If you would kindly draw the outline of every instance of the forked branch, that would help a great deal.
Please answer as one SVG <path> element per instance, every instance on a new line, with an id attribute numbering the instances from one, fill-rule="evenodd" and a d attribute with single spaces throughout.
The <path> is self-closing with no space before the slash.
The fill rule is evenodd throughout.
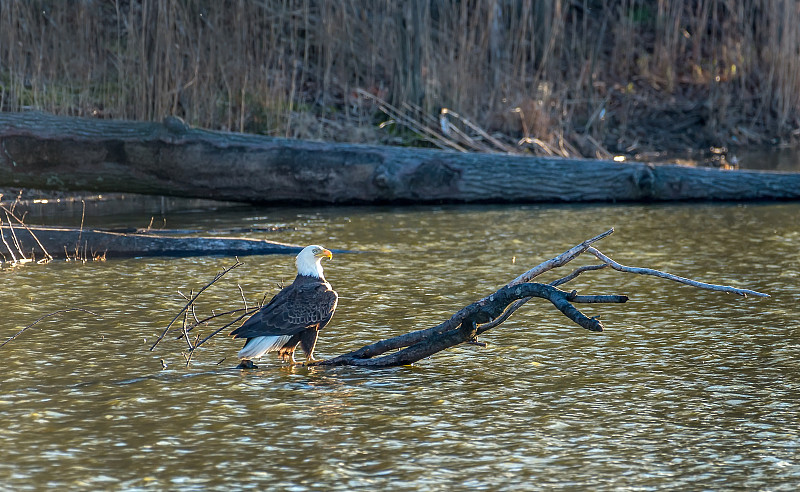
<path id="1" fill-rule="evenodd" d="M 237 257 L 234 264 L 216 275 L 214 279 L 199 290 L 175 316 L 166 327 L 163 332 L 151 346 L 150 351 L 153 351 L 158 344 L 168 333 L 171 327 L 184 311 L 190 308 L 203 291 L 204 291 L 233 269 L 242 265 L 242 264 Z"/>
<path id="2" fill-rule="evenodd" d="M 605 328 L 598 319 L 586 317 L 572 303 L 625 303 L 628 298 L 623 295 L 594 295 L 582 296 L 573 291 L 568 293 L 555 287 L 572 281 L 584 272 L 610 267 L 621 272 L 651 275 L 700 288 L 746 295 L 770 297 L 766 294 L 750 290 L 704 283 L 651 269 L 628 267 L 620 264 L 603 254 L 591 245 L 615 232 L 611 229 L 604 233 L 583 242 L 527 271 L 494 293 L 462 309 L 440 325 L 379 341 L 343 355 L 314 363 L 311 365 L 330 366 L 348 365 L 372 367 L 386 367 L 410 364 L 440 351 L 464 342 L 472 341 L 480 334 L 499 325 L 509 318 L 511 314 L 533 297 L 547 299 L 566 316 L 580 326 L 591 331 L 601 331 Z M 530 281 L 546 272 L 563 266 L 587 251 L 601 260 L 604 264 L 584 266 L 547 285 Z M 397 349 L 401 349 L 393 354 L 382 355 Z"/>

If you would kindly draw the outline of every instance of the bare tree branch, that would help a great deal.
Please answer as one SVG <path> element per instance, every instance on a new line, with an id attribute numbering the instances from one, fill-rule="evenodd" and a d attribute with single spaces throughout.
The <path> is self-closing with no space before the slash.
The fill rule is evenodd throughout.
<path id="1" fill-rule="evenodd" d="M 194 323 L 186 328 L 186 331 L 189 332 L 195 328 L 201 325 L 206 324 L 215 319 L 220 317 L 245 311 L 245 315 L 253 313 L 257 311 L 260 307 L 257 308 L 250 308 L 246 311 L 244 308 L 240 308 L 220 313 L 215 313 L 214 314 L 212 310 L 212 315 L 202 319 L 198 320 Z M 182 332 L 181 334 L 176 337 L 176 339 L 180 339 L 184 336 Z"/>
<path id="2" fill-rule="evenodd" d="M 603 331 L 603 325 L 598 319 L 587 317 L 569 302 L 577 297 L 574 292 L 569 293 L 545 284 L 535 283 L 523 283 L 512 286 L 505 286 L 490 296 L 488 302 L 481 300 L 462 309 L 454 318 L 458 317 L 461 322 L 457 328 L 438 333 L 430 333 L 420 339 L 410 336 L 421 332 L 415 332 L 379 342 L 340 356 L 309 364 L 326 366 L 351 365 L 373 367 L 386 367 L 410 364 L 445 349 L 472 339 L 478 334 L 477 325 L 491 320 L 502 314 L 506 307 L 515 300 L 532 297 L 539 297 L 548 300 L 566 316 L 585 329 L 592 331 Z M 627 301 L 627 296 L 602 296 L 602 302 L 611 302 L 622 303 Z M 408 347 L 397 352 L 381 357 L 377 356 L 399 346 Z M 585 301 L 599 302 L 591 296 L 583 296 Z"/>
<path id="3" fill-rule="evenodd" d="M 534 267 L 513 280 L 508 285 L 510 286 L 529 281 L 538 276 L 546 272 L 564 265 L 568 263 L 577 257 L 589 248 L 592 244 L 614 233 L 614 227 L 607 231 L 599 235 L 585 241 L 571 248 L 563 253 L 540 264 Z"/>
<path id="4" fill-rule="evenodd" d="M 630 267 L 622 265 L 605 255 L 595 248 L 591 247 L 586 250 L 615 270 L 623 272 L 654 276 L 674 281 L 702 289 L 732 293 L 745 297 L 751 295 L 761 297 L 771 297 L 767 294 L 747 289 L 741 289 L 733 287 L 706 283 L 693 280 L 668 273 L 648 268 Z"/>
<path id="5" fill-rule="evenodd" d="M 547 299 L 566 316 L 579 325 L 590 331 L 601 331 L 605 328 L 598 319 L 585 317 L 572 303 L 626 302 L 628 298 L 620 295 L 600 296 L 579 296 L 575 290 L 569 293 L 559 290 L 555 286 L 571 281 L 583 272 L 602 269 L 608 266 L 620 271 L 652 275 L 705 289 L 764 296 L 768 295 L 749 290 L 703 283 L 651 269 L 626 267 L 614 261 L 590 245 L 613 233 L 612 229 L 574 247 L 559 255 L 536 266 L 518 277 L 496 292 L 464 308 L 440 325 L 379 341 L 343 355 L 311 364 L 314 365 L 353 365 L 373 367 L 384 367 L 403 364 L 409 364 L 459 343 L 475 340 L 476 336 L 500 324 L 533 296 Z M 581 267 L 549 285 L 529 282 L 534 278 L 548 271 L 562 266 L 576 258 L 585 251 L 589 251 L 606 264 Z M 390 355 L 380 356 L 393 349 L 403 349 Z"/>
<path id="6" fill-rule="evenodd" d="M 243 264 L 237 257 L 234 264 L 216 275 L 214 279 L 199 290 L 197 294 L 192 297 L 188 302 L 175 316 L 170 322 L 156 341 L 151 347 L 149 351 L 153 351 L 158 344 L 166 335 L 172 325 L 179 317 L 200 295 L 204 291 L 233 269 Z"/>
<path id="7" fill-rule="evenodd" d="M 520 299 L 511 304 L 501 316 L 493 320 L 478 327 L 478 335 L 504 322 L 517 310 L 533 297 L 526 298 Z M 600 265 L 591 265 L 580 267 L 576 269 L 568 275 L 550 283 L 549 285 L 555 287 L 568 282 L 576 278 L 584 272 L 602 269 L 610 265 L 604 264 Z M 589 296 L 595 299 L 604 296 Z M 577 298 L 572 302 L 583 302 Z M 595 302 L 609 302 L 607 301 L 592 301 Z M 585 296 L 577 296 L 581 298 Z"/>
<path id="8" fill-rule="evenodd" d="M 550 283 L 549 285 L 554 286 L 558 286 L 568 282 L 576 278 L 583 273 L 587 271 L 591 271 L 603 269 L 608 267 L 608 264 L 601 264 L 599 265 L 589 265 L 580 267 L 576 269 L 568 275 Z"/>
<path id="9" fill-rule="evenodd" d="M 51 261 L 53 258 L 39 240 L 35 233 L 25 224 L 23 219 L 14 214 L 14 209 L 17 202 L 13 205 L 11 210 L 3 205 L 0 205 L 0 209 L 4 210 L 8 216 L 9 215 L 15 219 L 31 236 L 36 242 L 42 250 L 45 256 L 46 261 Z M 19 202 L 19 196 L 17 200 Z M 10 225 L 10 219 L 9 222 Z"/>
<path id="10" fill-rule="evenodd" d="M 74 311 L 81 311 L 90 314 L 99 318 L 102 318 L 102 316 L 95 313 L 86 309 L 80 308 L 69 308 L 52 312 L 42 316 L 32 323 L 28 325 L 7 340 L 2 344 L 0 344 L 0 348 L 4 346 L 19 336 L 24 332 L 46 318 L 59 314 Z"/>

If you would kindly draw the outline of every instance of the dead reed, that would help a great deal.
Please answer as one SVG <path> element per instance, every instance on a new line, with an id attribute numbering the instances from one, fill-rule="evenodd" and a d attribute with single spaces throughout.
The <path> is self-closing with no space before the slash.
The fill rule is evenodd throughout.
<path id="1" fill-rule="evenodd" d="M 632 0 L 415 0 L 410 2 L 354 0 L 176 1 L 104 1 L 46 2 L 39 0 L 4 0 L 0 5 L 0 110 L 17 111 L 33 108 L 60 114 L 147 120 L 176 115 L 197 126 L 282 136 L 339 140 L 414 143 L 431 139 L 394 117 L 380 131 L 376 125 L 390 118 L 379 111 L 376 100 L 404 110 L 402 116 L 468 149 L 497 150 L 504 146 L 537 153 L 600 155 L 667 149 L 789 141 L 800 135 L 800 3 L 792 0 L 694 1 Z M 451 122 L 466 138 L 455 138 L 437 125 L 442 107 L 463 116 Z M 500 142 L 500 146 L 462 123 L 466 120 Z"/>

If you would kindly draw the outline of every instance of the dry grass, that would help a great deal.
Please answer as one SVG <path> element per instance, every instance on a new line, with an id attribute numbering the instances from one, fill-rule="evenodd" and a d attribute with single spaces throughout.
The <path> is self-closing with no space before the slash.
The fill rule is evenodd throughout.
<path id="1" fill-rule="evenodd" d="M 800 126 L 800 3 L 790 0 L 717 1 L 605 0 L 508 0 L 322 1 L 306 0 L 224 1 L 101 1 L 45 2 L 34 0 L 4 0 L 0 5 L 0 110 L 13 111 L 35 108 L 60 114 L 150 120 L 174 113 L 195 126 L 293 137 L 398 143 L 428 142 L 474 150 L 593 155 L 784 141 L 797 137 Z M 379 107 L 398 109 L 387 124 Z M 445 132 L 440 125 L 440 108 L 450 125 Z"/>

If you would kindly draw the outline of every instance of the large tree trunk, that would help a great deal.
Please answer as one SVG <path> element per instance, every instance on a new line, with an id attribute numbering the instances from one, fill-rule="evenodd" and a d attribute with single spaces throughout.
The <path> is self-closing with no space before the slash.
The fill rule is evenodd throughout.
<path id="1" fill-rule="evenodd" d="M 314 142 L 191 129 L 176 118 L 168 117 L 163 124 L 62 117 L 38 113 L 0 113 L 0 185 L 50 189 L 127 192 L 263 203 L 328 203 L 493 202 L 789 199 L 800 199 L 800 174 L 723 170 L 672 165 L 654 166 L 648 164 L 490 154 L 473 154 L 421 149 Z"/>

